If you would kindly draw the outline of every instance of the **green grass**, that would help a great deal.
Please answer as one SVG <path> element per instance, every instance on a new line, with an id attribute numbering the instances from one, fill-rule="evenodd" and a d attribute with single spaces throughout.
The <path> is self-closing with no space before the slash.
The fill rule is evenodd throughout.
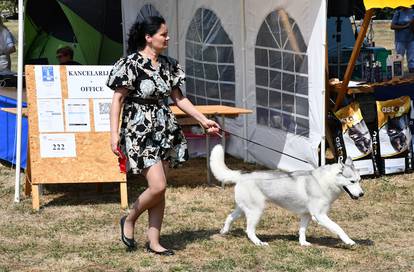
<path id="1" fill-rule="evenodd" d="M 147 214 L 138 220 L 135 233 L 139 246 L 138 251 L 128 253 L 119 240 L 118 220 L 125 212 L 120 209 L 118 186 L 106 184 L 102 193 L 97 193 L 94 185 L 64 185 L 46 186 L 41 198 L 42 207 L 39 213 L 31 211 L 31 198 L 23 198 L 20 203 L 13 203 L 14 170 L 0 165 L 0 186 L 2 194 L 0 203 L 0 271 L 237 271 L 414 271 L 414 230 L 413 223 L 414 174 L 388 176 L 377 179 L 364 180 L 363 184 L 366 194 L 360 201 L 353 201 L 344 194 L 334 205 L 329 216 L 342 227 L 359 245 L 349 248 L 329 232 L 312 222 L 307 234 L 312 247 L 301 247 L 298 242 L 298 217 L 269 203 L 257 228 L 258 237 L 269 243 L 269 247 L 256 247 L 248 240 L 244 232 L 245 224 L 244 218 L 237 220 L 228 235 L 222 236 L 218 234 L 226 217 L 233 207 L 234 196 L 232 187 L 205 186 L 205 160 L 190 160 L 183 168 L 171 171 L 169 179 L 171 185 L 167 192 L 167 204 L 161 240 L 163 244 L 174 249 L 177 255 L 168 258 L 150 255 L 144 249 Z M 128 190 L 130 203 L 143 190 L 141 177 L 129 180 Z M 227 158 L 231 168 L 249 170 L 261 168 L 256 165 L 247 164 L 233 158 Z M 194 179 L 202 183 L 193 184 Z"/>
<path id="2" fill-rule="evenodd" d="M 385 271 L 414 271 L 414 174 L 396 175 L 367 180 L 362 183 L 366 194 L 360 201 L 352 201 L 344 195 L 333 206 L 330 217 L 342 227 L 358 245 L 353 248 L 348 248 L 329 232 L 312 222 L 308 231 L 308 240 L 314 245 L 304 248 L 298 244 L 298 217 L 269 203 L 257 229 L 258 236 L 269 243 L 269 247 L 255 247 L 244 234 L 245 222 L 244 217 L 235 222 L 229 234 L 224 237 L 218 234 L 226 217 L 233 207 L 234 197 L 232 187 L 209 187 L 205 185 L 205 159 L 191 160 L 181 168 L 171 172 L 169 179 L 171 185 L 167 192 L 167 204 L 161 239 L 163 244 L 174 249 L 177 255 L 169 258 L 150 255 L 144 251 L 145 233 L 147 226 L 147 214 L 142 215 L 137 224 L 135 234 L 140 246 L 136 252 L 127 253 L 119 240 L 118 220 L 125 212 L 120 209 L 118 185 L 112 184 L 104 185 L 103 193 L 97 193 L 94 185 L 62 185 L 46 186 L 41 199 L 42 208 L 39 213 L 31 210 L 31 198 L 23 198 L 20 203 L 13 203 L 14 191 L 14 170 L 0 164 L 0 271 L 175 271 Z M 129 202 L 133 201 L 145 187 L 143 179 L 131 178 L 128 188 Z M 262 167 L 256 165 L 247 164 L 230 157 L 226 157 L 231 168 L 248 171 Z M 17 21 L 10 21 L 6 24 L 17 37 Z M 12 54 L 14 68 L 17 63 L 17 54 Z M 376 30 L 378 36 L 387 36 Z"/>

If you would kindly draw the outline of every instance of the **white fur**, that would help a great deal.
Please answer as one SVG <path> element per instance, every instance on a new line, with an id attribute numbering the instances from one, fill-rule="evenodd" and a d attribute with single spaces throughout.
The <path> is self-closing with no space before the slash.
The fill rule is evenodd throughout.
<path id="1" fill-rule="evenodd" d="M 359 183 L 361 179 L 350 158 L 344 163 L 323 166 L 311 171 L 298 171 L 290 173 L 286 173 L 275 171 L 258 171 L 247 173 L 229 169 L 224 163 L 224 152 L 221 145 L 216 145 L 211 152 L 210 163 L 210 168 L 216 179 L 224 183 L 235 183 L 235 198 L 236 206 L 234 211 L 228 216 L 220 234 L 227 234 L 232 223 L 244 213 L 247 223 L 246 232 L 249 239 L 256 245 L 268 245 L 258 238 L 255 233 L 256 226 L 260 219 L 267 199 L 284 208 L 300 215 L 299 242 L 302 246 L 310 245 L 305 235 L 308 224 L 311 219 L 315 221 L 337 235 L 345 243 L 349 245 L 355 244 L 341 228 L 326 215 L 332 204 L 346 188 L 354 200 L 364 195 Z"/>

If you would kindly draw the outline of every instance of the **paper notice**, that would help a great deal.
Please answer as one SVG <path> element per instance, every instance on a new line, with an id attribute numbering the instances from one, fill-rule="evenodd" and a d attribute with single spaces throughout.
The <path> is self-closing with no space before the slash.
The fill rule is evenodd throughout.
<path id="1" fill-rule="evenodd" d="M 88 132 L 91 130 L 90 126 L 90 122 L 89 103 L 88 99 L 65 99 L 65 111 L 66 131 L 73 132 Z"/>
<path id="2" fill-rule="evenodd" d="M 59 66 L 35 66 L 35 70 L 36 92 L 37 98 L 61 98 L 61 90 L 60 75 L 60 71 Z"/>
<path id="3" fill-rule="evenodd" d="M 67 74 L 68 94 L 68 98 L 112 98 L 113 92 L 110 88 L 106 86 L 106 82 L 110 72 L 113 66 L 86 66 L 88 65 L 80 66 L 72 65 L 66 67 Z"/>
<path id="4" fill-rule="evenodd" d="M 63 114 L 62 107 L 62 99 L 37 99 L 38 117 L 39 133 L 46 132 L 63 132 L 64 130 Z"/>
<path id="5" fill-rule="evenodd" d="M 75 134 L 40 134 L 40 156 L 43 158 L 50 158 L 71 157 L 76 157 L 76 151 Z"/>
<path id="6" fill-rule="evenodd" d="M 111 99 L 95 99 L 93 100 L 94 108 L 94 121 L 95 131 L 103 132 L 108 131 L 110 131 L 110 117 Z"/>

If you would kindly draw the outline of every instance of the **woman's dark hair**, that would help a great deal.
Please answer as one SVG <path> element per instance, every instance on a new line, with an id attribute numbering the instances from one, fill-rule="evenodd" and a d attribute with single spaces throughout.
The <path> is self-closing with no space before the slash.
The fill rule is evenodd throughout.
<path id="1" fill-rule="evenodd" d="M 134 53 L 138 50 L 141 50 L 145 48 L 146 42 L 145 36 L 147 35 L 153 36 L 160 28 L 162 24 L 165 24 L 165 19 L 161 17 L 157 16 L 147 16 L 142 21 L 138 21 L 133 24 L 129 31 L 128 42 L 128 48 L 127 50 L 128 54 Z"/>

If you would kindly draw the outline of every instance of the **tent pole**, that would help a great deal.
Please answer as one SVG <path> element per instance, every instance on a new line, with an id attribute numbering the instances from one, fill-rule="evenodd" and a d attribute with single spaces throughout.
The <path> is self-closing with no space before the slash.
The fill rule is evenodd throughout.
<path id="1" fill-rule="evenodd" d="M 328 43 L 327 36 L 326 26 L 327 24 L 327 9 L 326 2 L 322 1 L 322 7 L 324 11 L 324 18 L 325 18 L 324 22 L 325 32 L 323 44 L 325 50 L 324 58 L 325 56 L 325 66 L 323 70 L 323 73 L 325 77 L 325 88 L 323 92 L 324 98 L 324 103 L 322 103 L 324 116 L 323 115 L 322 122 L 322 127 L 323 135 L 322 135 L 320 152 L 321 164 L 323 167 L 326 163 L 326 132 L 327 104 L 325 103 L 328 91 L 329 85 L 328 83 L 327 85 L 329 75 L 328 70 L 329 69 L 328 62 L 328 48 L 327 41 Z"/>
<path id="2" fill-rule="evenodd" d="M 180 20 L 179 13 L 179 5 L 178 0 L 175 1 L 176 5 L 176 38 L 176 59 L 180 60 L 179 56 L 180 54 L 179 45 L 180 39 L 179 30 L 180 32 L 179 24 Z"/>
<path id="3" fill-rule="evenodd" d="M 242 7 L 241 21 L 242 29 L 241 35 L 242 43 L 242 76 L 243 80 L 242 81 L 242 96 L 243 108 L 247 108 L 247 104 L 246 83 L 246 33 L 245 11 L 245 0 L 241 1 Z M 248 119 L 247 114 L 243 115 L 243 136 L 246 140 L 248 137 L 247 129 L 248 125 Z M 243 141 L 244 143 L 244 161 L 248 161 L 248 145 L 247 141 Z"/>
<path id="4" fill-rule="evenodd" d="M 24 19 L 23 15 L 24 13 L 24 9 L 23 0 L 19 0 L 18 3 L 18 65 L 18 71 L 17 94 L 17 116 L 16 120 L 17 124 L 16 147 L 16 157 L 15 180 L 15 193 L 14 202 L 20 202 L 20 178 L 21 156 L 21 145 L 22 123 L 22 86 L 23 80 L 22 76 L 23 72 L 23 51 L 24 39 L 23 41 L 24 25 L 23 23 Z"/>
<path id="5" fill-rule="evenodd" d="M 366 11 L 363 21 L 363 25 L 362 25 L 356 41 L 354 45 L 353 50 L 344 75 L 344 78 L 338 91 L 338 95 L 336 99 L 334 110 L 335 111 L 341 106 L 346 93 L 351 76 L 354 69 L 355 63 L 359 55 L 362 44 L 367 32 L 368 27 L 374 12 L 374 9 L 370 9 Z"/>

